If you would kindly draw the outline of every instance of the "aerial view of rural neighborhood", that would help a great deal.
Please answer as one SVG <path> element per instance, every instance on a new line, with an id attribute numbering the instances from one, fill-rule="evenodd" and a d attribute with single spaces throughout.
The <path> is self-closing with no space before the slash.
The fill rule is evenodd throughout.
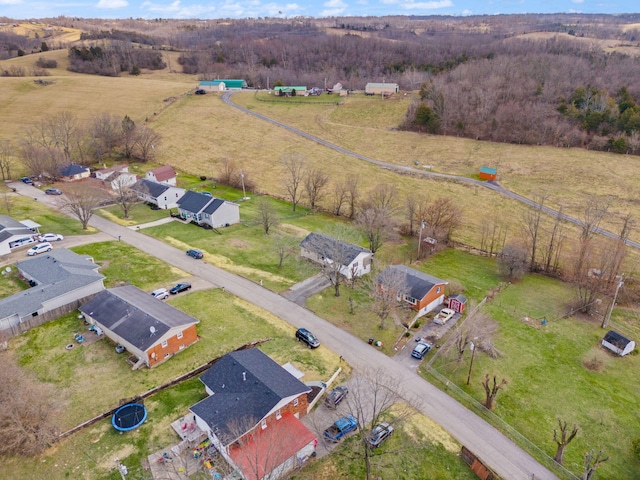
<path id="1" fill-rule="evenodd" d="M 0 17 L 0 479 L 215 480 L 441 479 L 446 480 L 640 480 L 640 98 L 640 15 L 558 13 L 461 16 L 286 17 L 233 19 L 103 19 L 62 16 L 29 20 Z"/>

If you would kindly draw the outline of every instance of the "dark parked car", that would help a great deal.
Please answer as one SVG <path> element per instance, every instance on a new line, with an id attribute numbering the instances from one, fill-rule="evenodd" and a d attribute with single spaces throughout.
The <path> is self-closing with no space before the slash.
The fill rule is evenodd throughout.
<path id="1" fill-rule="evenodd" d="M 418 359 L 422 359 L 430 350 L 431 349 L 431 345 L 425 342 L 419 342 L 413 350 L 411 354 L 411 356 Z"/>
<path id="2" fill-rule="evenodd" d="M 203 258 L 203 254 L 202 251 L 195 249 L 189 249 L 191 250 L 187 250 L 186 253 L 187 255 L 192 257 L 195 259 L 201 259 Z"/>
<path id="3" fill-rule="evenodd" d="M 304 328 L 301 328 L 296 331 L 296 336 L 297 340 L 303 342 L 307 344 L 309 348 L 316 348 L 321 344 L 317 339 L 311 332 Z"/>
<path id="4" fill-rule="evenodd" d="M 24 183 L 29 185 L 33 185 L 33 180 L 31 178 L 27 177 L 22 177 L 20 180 Z"/>
<path id="5" fill-rule="evenodd" d="M 191 288 L 191 284 L 189 283 L 178 283 L 178 284 L 171 288 L 170 291 L 171 294 L 177 294 L 181 292 L 190 290 Z"/>
<path id="6" fill-rule="evenodd" d="M 344 386 L 337 386 L 331 391 L 326 395 L 324 402 L 327 407 L 331 409 L 335 409 L 346 397 L 348 393 L 348 388 Z"/>
<path id="7" fill-rule="evenodd" d="M 45 194 L 50 195 L 62 195 L 63 193 L 62 191 L 56 188 L 49 188 L 45 190 Z"/>
<path id="8" fill-rule="evenodd" d="M 393 433 L 394 429 L 389 423 L 383 422 L 375 427 L 370 434 L 367 439 L 368 444 L 372 448 L 376 448 L 387 438 Z"/>
<path id="9" fill-rule="evenodd" d="M 196 95 L 203 95 L 207 93 L 204 89 L 197 89 L 195 92 Z"/>

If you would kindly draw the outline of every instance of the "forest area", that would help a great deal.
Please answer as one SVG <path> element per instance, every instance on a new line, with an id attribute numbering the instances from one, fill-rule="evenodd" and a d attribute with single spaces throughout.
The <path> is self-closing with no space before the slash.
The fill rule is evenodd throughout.
<path id="1" fill-rule="evenodd" d="M 339 82 L 348 90 L 362 90 L 368 82 L 393 82 L 405 91 L 420 91 L 420 100 L 411 105 L 401 128 L 437 134 L 519 144 L 575 147 L 626 154 L 640 154 L 640 15 L 615 16 L 607 15 L 552 14 L 461 17 L 375 17 L 218 20 L 126 20 L 108 21 L 62 17 L 42 20 L 48 24 L 81 29 L 83 46 L 69 45 L 64 47 L 2 31 L 0 35 L 0 57 L 5 58 L 56 47 L 69 49 L 70 71 L 111 76 L 140 73 L 140 69 L 163 69 L 168 67 L 157 51 L 168 50 L 181 52 L 178 69 L 201 79 L 242 78 L 253 88 L 268 88 L 276 84 L 326 88 Z M 2 71 L 7 77 L 17 72 Z"/>

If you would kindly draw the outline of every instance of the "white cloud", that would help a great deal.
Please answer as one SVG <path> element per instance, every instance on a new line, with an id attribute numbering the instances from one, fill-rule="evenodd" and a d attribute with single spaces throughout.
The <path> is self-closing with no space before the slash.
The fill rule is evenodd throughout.
<path id="1" fill-rule="evenodd" d="M 572 3 L 576 4 L 580 4 L 584 3 L 584 0 L 571 0 L 572 2 Z"/>
<path id="2" fill-rule="evenodd" d="M 433 10 L 443 8 L 452 7 L 454 3 L 450 0 L 431 1 L 423 2 L 415 2 L 412 0 L 407 1 L 396 1 L 399 7 L 404 9 L 411 10 Z"/>
<path id="3" fill-rule="evenodd" d="M 98 4 L 96 6 L 97 8 L 112 9 L 119 8 L 123 8 L 128 6 L 128 4 L 127 0 L 99 0 Z"/>
<path id="4" fill-rule="evenodd" d="M 336 16 L 340 15 L 344 13 L 348 6 L 344 1 L 340 0 L 329 0 L 323 3 L 324 10 L 319 14 L 322 16 Z"/>
<path id="5" fill-rule="evenodd" d="M 22 0 L 0 0 L 0 5 L 18 5 L 22 3 Z"/>

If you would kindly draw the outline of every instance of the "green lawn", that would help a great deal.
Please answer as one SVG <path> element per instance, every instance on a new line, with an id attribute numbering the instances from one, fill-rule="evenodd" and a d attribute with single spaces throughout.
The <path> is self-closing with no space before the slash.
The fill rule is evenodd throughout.
<path id="1" fill-rule="evenodd" d="M 580 432 L 565 452 L 565 465 L 576 474 L 582 474 L 583 452 L 602 449 L 612 458 L 598 470 L 597 478 L 638 479 L 640 475 L 639 461 L 631 454 L 631 440 L 640 437 L 640 422 L 636 413 L 640 408 L 640 385 L 629 376 L 640 367 L 640 356 L 634 354 L 620 359 L 603 351 L 599 345 L 605 331 L 599 327 L 601 318 L 559 318 L 566 312 L 573 293 L 569 285 L 544 277 L 529 274 L 522 282 L 510 285 L 483 308 L 500 325 L 493 342 L 502 356 L 494 360 L 482 353 L 475 355 L 471 385 L 466 385 L 469 361 L 469 351 L 461 363 L 442 352 L 434 367 L 454 382 L 475 399 L 483 401 L 484 392 L 480 382 L 486 373 L 508 380 L 508 384 L 499 395 L 495 412 L 550 456 L 555 454 L 553 431 L 559 418 L 580 427 Z M 541 325 L 544 318 L 549 323 Z"/>

